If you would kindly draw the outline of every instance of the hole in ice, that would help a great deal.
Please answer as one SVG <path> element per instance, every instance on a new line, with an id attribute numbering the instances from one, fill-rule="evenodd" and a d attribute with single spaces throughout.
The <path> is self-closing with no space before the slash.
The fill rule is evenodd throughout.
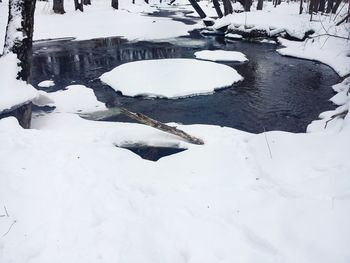
<path id="1" fill-rule="evenodd" d="M 157 161 L 161 158 L 167 156 L 168 156 L 187 150 L 186 148 L 173 147 L 153 146 L 144 145 L 136 144 L 132 145 L 128 144 L 130 145 L 124 145 L 120 146 L 116 145 L 116 147 L 121 148 L 127 149 L 140 156 L 141 158 L 152 161 Z"/>

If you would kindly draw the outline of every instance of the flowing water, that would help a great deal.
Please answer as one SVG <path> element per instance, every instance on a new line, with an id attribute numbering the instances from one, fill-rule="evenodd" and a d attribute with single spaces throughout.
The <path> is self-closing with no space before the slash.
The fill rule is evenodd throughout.
<path id="1" fill-rule="evenodd" d="M 189 36 L 155 42 L 151 41 L 129 41 L 119 38 L 109 38 L 78 41 L 65 40 L 46 42 L 38 42 L 34 44 L 33 73 L 33 84 L 37 85 L 40 81 L 51 79 L 55 80 L 56 86 L 44 90 L 51 91 L 62 89 L 71 84 L 82 84 L 93 89 L 98 99 L 106 103 L 109 107 L 121 105 L 132 111 L 139 112 L 164 122 L 176 122 L 186 124 L 211 124 L 236 128 L 246 131 L 257 133 L 267 130 L 280 130 L 294 132 L 304 132 L 310 122 L 318 117 L 318 113 L 335 108 L 328 100 L 334 95 L 331 86 L 339 80 L 337 75 L 329 67 L 316 62 L 280 56 L 275 50 L 279 47 L 275 44 L 241 41 L 228 41 L 221 37 L 205 37 L 194 31 Z M 194 58 L 194 52 L 205 49 L 214 50 L 218 49 L 240 51 L 247 55 L 249 62 L 245 63 L 224 63 L 234 68 L 244 77 L 244 81 L 235 84 L 229 88 L 217 91 L 211 95 L 200 96 L 178 99 L 152 99 L 140 97 L 126 97 L 100 82 L 99 76 L 119 65 L 129 62 L 139 60 L 173 58 Z M 120 115 L 109 119 L 109 121 L 131 121 L 124 116 Z M 134 78 L 139 73 L 134 72 Z"/>

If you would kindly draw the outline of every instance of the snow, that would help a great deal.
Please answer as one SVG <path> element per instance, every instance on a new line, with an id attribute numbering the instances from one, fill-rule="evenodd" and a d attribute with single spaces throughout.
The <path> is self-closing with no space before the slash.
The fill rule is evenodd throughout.
<path id="1" fill-rule="evenodd" d="M 0 233 L 6 233 L 12 223 L 16 221 L 9 233 L 0 240 L 2 249 L 1 262 L 25 262 L 30 259 L 36 262 L 74 262 L 82 260 L 88 262 L 185 262 L 189 260 L 193 262 L 263 262 L 347 262 L 349 255 L 350 231 L 348 227 L 350 213 L 349 184 L 350 165 L 347 161 L 349 126 L 336 134 L 297 134 L 277 132 L 255 135 L 229 128 L 201 125 L 177 126 L 186 131 L 205 140 L 205 146 L 190 145 L 175 137 L 139 124 L 86 121 L 73 114 L 59 113 L 39 117 L 33 120 L 33 130 L 22 130 L 13 118 L 0 119 L 0 160 L 7 159 L 0 167 L 0 196 L 1 208 L 5 205 L 10 217 L 0 218 Z M 156 163 L 144 160 L 127 150 L 114 147 L 127 142 L 145 142 L 149 141 L 183 145 L 189 149 L 178 154 L 162 158 Z M 266 143 L 266 137 L 269 142 L 272 154 L 271 159 Z"/>
<path id="2" fill-rule="evenodd" d="M 48 88 L 54 86 L 55 86 L 55 82 L 52 80 L 47 80 L 40 82 L 38 85 L 38 87 L 44 88 Z"/>
<path id="3" fill-rule="evenodd" d="M 225 38 L 232 39 L 242 39 L 243 37 L 242 36 L 238 34 L 229 33 L 225 35 Z"/>
<path id="4" fill-rule="evenodd" d="M 229 29 L 238 29 L 247 32 L 256 29 L 264 30 L 271 37 L 284 32 L 288 32 L 288 34 L 296 38 L 303 39 L 306 31 L 313 30 L 315 33 L 307 40 L 298 42 L 279 38 L 279 41 L 284 47 L 277 51 L 282 55 L 319 61 L 330 66 L 342 77 L 350 73 L 350 46 L 347 39 L 350 29 L 349 23 L 335 26 L 337 19 L 331 16 L 314 15 L 313 21 L 310 22 L 310 15 L 304 13 L 299 16 L 299 3 L 283 3 L 276 8 L 273 7 L 272 2 L 265 2 L 263 11 L 257 11 L 252 6 L 252 12 L 236 13 L 225 17 L 216 21 L 213 29 L 217 29 L 227 25 Z M 343 12 L 347 12 L 344 8 Z"/>
<path id="5" fill-rule="evenodd" d="M 315 41 L 301 42 L 296 42 L 283 39 L 279 37 L 279 42 L 286 47 L 278 50 L 281 55 L 285 55 L 290 56 L 312 60 L 318 61 L 328 65 L 336 72 L 342 77 L 350 74 L 350 58 L 348 55 L 350 50 L 345 44 L 345 40 L 330 38 L 330 39 L 326 36 L 317 38 Z"/>
<path id="6" fill-rule="evenodd" d="M 30 85 L 26 84 L 26 82 L 16 79 L 18 71 L 18 67 L 17 65 L 19 62 L 15 54 L 9 53 L 0 57 L 0 112 L 12 109 L 13 107 L 22 105 L 29 102 L 38 96 L 38 91 Z"/>
<path id="7" fill-rule="evenodd" d="M 17 41 L 21 41 L 26 37 L 20 29 L 22 28 L 22 10 L 19 3 L 21 1 L 17 0 L 15 0 L 10 2 L 9 8 L 9 12 L 11 12 L 11 20 L 7 25 L 7 33 L 5 36 L 5 41 L 4 52 L 0 52 L 5 54 L 11 52 L 14 45 Z M 2 44 L 0 47 L 3 48 Z"/>
<path id="8" fill-rule="evenodd" d="M 40 96 L 33 102 L 39 106 L 54 106 L 56 107 L 54 112 L 83 113 L 88 113 L 97 111 L 106 110 L 105 104 L 96 100 L 93 90 L 88 88 L 83 85 L 70 85 L 65 88 L 65 90 L 61 90 L 51 93 L 47 93 L 43 91 L 39 91 Z"/>
<path id="9" fill-rule="evenodd" d="M 123 95 L 130 96 L 145 96 L 156 97 L 175 98 L 213 93 L 217 89 L 228 87 L 234 83 L 244 79 L 232 68 L 225 65 L 212 62 L 195 60 L 196 59 L 163 59 L 161 60 L 151 60 L 139 61 L 127 63 L 117 67 L 111 71 L 103 74 L 100 78 L 103 82 L 112 87 L 114 90 L 122 92 Z M 137 71 L 137 77 L 134 76 Z"/>
<path id="10" fill-rule="evenodd" d="M 319 119 L 314 121 L 310 124 L 309 124 L 307 128 L 307 132 L 321 132 L 328 131 L 326 132 L 333 131 L 340 131 L 345 128 L 343 127 L 350 124 L 350 115 L 348 114 L 350 111 L 350 92 L 349 94 L 350 86 L 350 76 L 341 82 L 333 86 L 334 91 L 338 93 L 329 100 L 335 104 L 339 106 L 334 110 L 324 112 L 320 114 Z M 344 119 L 336 116 L 340 114 L 346 115 Z"/>
<path id="11" fill-rule="evenodd" d="M 248 60 L 245 55 L 241 52 L 234 51 L 216 50 L 204 50 L 200 51 L 194 53 L 195 57 L 198 59 L 208 60 L 213 61 L 231 61 L 244 62 L 248 61 Z"/>

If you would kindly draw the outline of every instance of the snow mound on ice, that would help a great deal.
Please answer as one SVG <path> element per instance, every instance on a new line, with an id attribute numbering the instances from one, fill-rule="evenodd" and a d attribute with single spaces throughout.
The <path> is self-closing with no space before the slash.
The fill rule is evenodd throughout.
<path id="1" fill-rule="evenodd" d="M 117 67 L 111 71 L 103 74 L 100 79 L 109 86 L 127 96 L 144 96 L 157 97 L 176 98 L 197 95 L 209 94 L 213 92 L 217 89 L 228 87 L 244 78 L 234 69 L 228 66 L 212 62 L 195 60 L 196 59 L 163 59 L 161 60 L 150 60 L 127 63 Z"/>
<path id="2" fill-rule="evenodd" d="M 229 33 L 225 35 L 225 38 L 232 39 L 242 39 L 243 38 L 242 35 L 230 33 Z"/>
<path id="3" fill-rule="evenodd" d="M 38 85 L 38 87 L 47 88 L 51 87 L 55 85 L 55 82 L 52 80 L 47 80 L 40 82 Z"/>
<path id="4" fill-rule="evenodd" d="M 32 100 L 38 96 L 38 92 L 32 86 L 21 80 L 16 79 L 19 69 L 17 65 L 19 61 L 14 53 L 10 53 L 5 55 L 0 58 L 0 112 L 11 109 L 16 106 L 24 104 Z"/>
<path id="5" fill-rule="evenodd" d="M 92 89 L 90 89 L 82 85 L 70 85 L 72 86 L 67 86 L 65 90 L 61 90 L 56 92 L 48 93 L 40 90 L 40 95 L 34 102 L 36 105 L 41 106 L 47 105 L 56 107 L 55 112 L 74 113 L 85 113 L 103 110 L 107 109 L 106 108 L 104 103 L 98 101 Z"/>
<path id="6" fill-rule="evenodd" d="M 214 61 L 234 61 L 243 62 L 248 61 L 248 60 L 244 54 L 240 52 L 235 51 L 215 50 L 204 50 L 196 52 L 194 54 L 197 59 L 209 60 Z"/>

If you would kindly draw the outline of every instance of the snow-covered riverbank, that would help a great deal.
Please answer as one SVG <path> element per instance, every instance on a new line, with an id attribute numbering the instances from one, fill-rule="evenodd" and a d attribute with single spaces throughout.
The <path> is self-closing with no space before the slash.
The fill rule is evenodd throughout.
<path id="1" fill-rule="evenodd" d="M 230 128 L 204 125 L 176 125 L 181 129 L 205 140 L 205 146 L 196 146 L 188 144 L 178 138 L 139 124 L 87 121 L 76 114 L 104 108 L 90 90 L 80 86 L 74 86 L 65 91 L 51 93 L 46 100 L 41 96 L 40 102 L 58 106 L 53 113 L 35 117 L 30 130 L 23 130 L 14 118 L 0 119 L 0 263 L 33 262 L 37 263 L 90 262 L 254 262 L 347 263 L 350 258 L 348 246 L 350 242 L 350 164 L 348 160 L 350 145 L 350 116 L 329 121 L 325 130 L 325 123 L 333 113 L 323 113 L 324 120 L 314 122 L 309 128 L 312 133 L 296 134 L 278 131 L 256 134 L 252 134 Z M 67 16 L 50 15 L 43 2 L 38 2 L 37 17 L 45 24 L 37 26 L 36 39 L 74 36 L 79 38 L 121 35 L 139 38 L 144 36 L 161 38 L 182 34 L 192 26 L 178 25 L 176 21 L 146 17 L 124 11 L 105 10 L 90 16 L 97 6 L 108 5 L 96 0 L 86 13 L 73 15 L 67 6 Z M 184 152 L 165 157 L 156 162 L 147 161 L 129 151 L 115 146 L 135 143 L 186 148 Z M 337 111 L 343 111 L 350 108 L 349 83 L 348 79 L 334 87 L 338 94 L 332 100 L 341 107 Z M 119 20 L 114 20 L 115 32 L 109 26 L 103 27 L 100 23 L 108 23 L 109 19 L 100 19 L 110 11 L 120 15 L 124 27 L 117 27 Z M 348 45 L 333 51 L 342 54 L 339 64 L 332 58 L 332 67 L 347 70 L 345 63 Z M 0 30 L 4 31 L 3 12 L 4 2 L 0 7 Z M 96 26 L 91 28 L 81 21 L 92 19 Z M 79 35 L 76 26 L 82 27 L 90 34 Z M 138 27 L 125 28 L 129 23 Z M 328 58 L 337 53 L 326 53 Z M 312 59 L 319 59 L 316 54 Z"/>

